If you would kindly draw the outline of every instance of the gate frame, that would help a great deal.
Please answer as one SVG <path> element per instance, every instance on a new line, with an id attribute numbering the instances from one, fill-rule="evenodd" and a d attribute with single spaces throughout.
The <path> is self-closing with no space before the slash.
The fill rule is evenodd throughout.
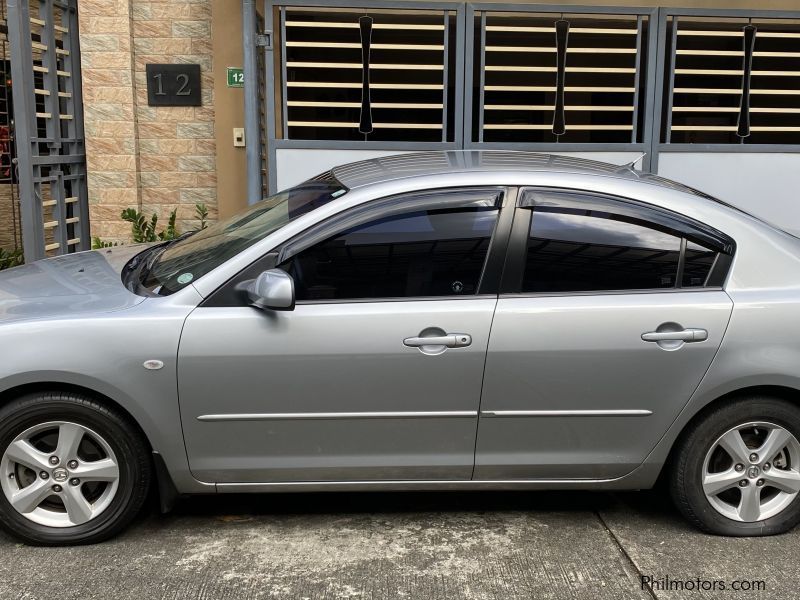
<path id="1" fill-rule="evenodd" d="M 800 144 L 714 144 L 702 143 L 694 144 L 662 142 L 663 106 L 665 99 L 665 77 L 661 76 L 654 84 L 656 91 L 656 101 L 653 128 L 653 172 L 657 170 L 659 154 L 663 152 L 728 153 L 734 154 L 745 153 L 800 153 Z M 659 44 L 659 61 L 657 68 L 660 73 L 664 71 L 667 50 L 671 52 L 672 65 L 675 59 L 675 43 L 667 44 L 666 35 L 668 17 L 692 17 L 749 18 L 772 19 L 800 19 L 800 11 L 733 9 L 709 9 L 660 7 L 658 16 Z M 672 103 L 672 93 L 665 101 Z"/>
<path id="2" fill-rule="evenodd" d="M 276 192 L 276 157 L 278 149 L 292 148 L 303 149 L 362 149 L 407 151 L 412 150 L 454 150 L 463 148 L 463 112 L 467 99 L 465 94 L 456 94 L 455 103 L 454 142 L 385 142 L 379 141 L 293 140 L 275 137 L 275 67 L 272 53 L 274 49 L 274 43 L 267 49 L 265 83 L 267 108 L 265 112 L 267 137 L 266 150 L 267 155 L 268 187 L 270 193 Z M 284 2 L 277 0 L 264 0 L 265 32 L 274 32 L 273 40 L 281 44 L 278 51 L 282 51 L 285 32 L 283 21 L 285 7 L 358 8 L 381 10 L 386 9 L 440 10 L 454 12 L 456 16 L 456 38 L 455 43 L 456 61 L 455 90 L 464 89 L 465 56 L 465 22 L 467 5 L 463 2 L 453 1 L 420 2 L 416 0 L 303 0 Z M 278 8 L 280 20 L 279 32 L 274 30 L 274 8 Z M 286 82 L 283 76 L 281 83 L 281 100 L 285 103 L 286 93 Z M 281 67 L 285 61 L 285 57 L 281 56 Z M 248 179 L 254 176 L 248 171 Z"/>
<path id="3" fill-rule="evenodd" d="M 43 51 L 43 60 L 50 71 L 44 75 L 43 88 L 50 93 L 44 97 L 49 112 L 47 139 L 38 138 L 30 7 L 27 0 L 7 0 L 13 88 L 14 122 L 24 257 L 27 262 L 44 258 L 46 254 L 42 199 L 36 195 L 36 184 L 43 185 L 49 184 L 55 192 L 51 200 L 55 201 L 54 218 L 57 222 L 58 254 L 67 254 L 74 245 L 76 251 L 87 250 L 91 247 L 89 218 L 81 71 L 77 9 L 77 0 L 39 0 L 40 5 L 48 8 L 46 26 L 53 37 L 46 41 L 47 49 Z M 67 15 L 68 23 L 63 49 L 69 52 L 67 59 L 70 74 L 69 97 L 64 98 L 67 108 L 67 113 L 71 115 L 73 137 L 64 139 L 61 135 L 61 117 L 55 41 L 54 7 L 60 8 Z M 63 174 L 58 165 L 74 165 L 79 171 L 66 176 L 73 181 L 73 192 L 77 198 L 79 242 L 71 245 L 67 237 L 66 207 Z M 80 147 L 81 153 L 40 156 L 37 145 L 44 140 L 53 148 L 62 148 L 63 143 L 73 144 L 73 151 Z M 47 177 L 40 177 L 41 166 L 52 167 Z"/>
<path id="4" fill-rule="evenodd" d="M 469 108 L 465 115 L 463 149 L 496 149 L 544 152 L 642 152 L 642 170 L 650 170 L 654 151 L 652 122 L 655 106 L 655 88 L 646 84 L 652 79 L 652 74 L 657 67 L 657 50 L 659 22 L 658 17 L 658 8 L 642 7 L 540 4 L 518 4 L 483 2 L 467 4 L 467 22 L 471 23 L 477 13 L 484 11 L 500 12 L 533 13 L 615 15 L 629 15 L 649 18 L 646 43 L 648 52 L 645 68 L 645 97 L 643 106 L 644 114 L 642 129 L 642 142 L 615 143 L 503 142 L 472 142 L 472 135 L 473 77 L 472 70 L 468 71 L 464 89 L 465 95 L 469 95 L 468 104 Z M 473 57 L 475 40 L 471 35 L 467 41 L 467 54 Z M 638 83 L 641 74 L 641 69 L 637 68 L 636 78 Z"/>
<path id="5" fill-rule="evenodd" d="M 279 8 L 280 29 L 283 30 L 283 10 L 287 7 L 305 7 L 387 9 L 447 10 L 456 11 L 458 29 L 456 38 L 457 68 L 456 88 L 463 91 L 456 99 L 456 142 L 393 142 L 277 139 L 275 135 L 275 107 L 276 97 L 274 49 L 283 52 L 284 31 L 277 32 L 273 39 L 282 45 L 278 48 L 270 47 L 266 51 L 262 87 L 265 91 L 266 111 L 262 131 L 266 133 L 265 149 L 257 149 L 261 161 L 266 157 L 268 189 L 271 193 L 276 191 L 276 155 L 278 149 L 372 149 L 406 151 L 410 150 L 495 149 L 553 152 L 643 152 L 642 170 L 657 173 L 659 153 L 665 152 L 762 153 L 800 153 L 800 144 L 666 144 L 661 141 L 666 76 L 664 72 L 667 53 L 675 50 L 666 39 L 667 18 L 676 16 L 733 18 L 800 19 L 800 11 L 612 6 L 541 4 L 512 4 L 508 3 L 443 1 L 424 3 L 413 0 L 264 0 L 264 27 L 268 35 L 275 31 L 273 9 Z M 560 143 L 472 142 L 473 69 L 467 67 L 467 59 L 474 55 L 475 37 L 467 34 L 472 31 L 471 25 L 479 11 L 635 15 L 648 18 L 647 36 L 641 40 L 648 48 L 645 78 L 643 110 L 642 141 L 635 143 Z M 281 84 L 281 100 L 285 101 L 285 77 Z M 248 178 L 261 177 L 261 173 L 248 172 Z M 282 54 L 279 65 L 283 67 L 285 58 Z"/>

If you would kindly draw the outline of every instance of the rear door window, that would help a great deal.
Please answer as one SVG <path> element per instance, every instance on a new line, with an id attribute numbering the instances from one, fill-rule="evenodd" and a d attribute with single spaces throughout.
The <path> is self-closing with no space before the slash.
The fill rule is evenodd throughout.
<path id="1" fill-rule="evenodd" d="M 658 290 L 680 288 L 699 288 L 721 284 L 720 276 L 711 277 L 721 254 L 730 259 L 732 243 L 679 220 L 667 212 L 588 193 L 529 190 L 522 195 L 520 206 L 532 210 L 525 252 L 524 268 L 519 292 L 528 293 L 587 292 L 633 290 Z"/>

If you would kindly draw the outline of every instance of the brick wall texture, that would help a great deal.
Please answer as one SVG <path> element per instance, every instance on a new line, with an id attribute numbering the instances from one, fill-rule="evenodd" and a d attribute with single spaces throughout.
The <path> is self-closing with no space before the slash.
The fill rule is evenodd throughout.
<path id="1" fill-rule="evenodd" d="M 0 183 L 0 248 L 9 251 L 21 246 L 19 215 L 19 208 L 17 207 L 18 195 L 15 187 L 9 184 Z"/>
<path id="2" fill-rule="evenodd" d="M 129 242 L 130 226 L 119 217 L 125 207 L 139 208 L 148 215 L 155 211 L 164 223 L 170 211 L 177 207 L 180 232 L 195 228 L 194 207 L 197 202 L 205 203 L 214 218 L 217 204 L 211 36 L 211 0 L 78 0 L 90 210 L 92 235 L 110 241 Z M 148 107 L 145 68 L 146 63 L 194 63 L 201 65 L 203 102 L 201 107 Z"/>

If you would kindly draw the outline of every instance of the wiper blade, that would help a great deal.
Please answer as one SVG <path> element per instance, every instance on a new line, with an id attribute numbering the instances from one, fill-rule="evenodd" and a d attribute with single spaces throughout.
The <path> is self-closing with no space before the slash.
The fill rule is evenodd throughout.
<path id="1" fill-rule="evenodd" d="M 146 261 L 142 271 L 145 276 L 151 269 L 157 258 L 160 257 L 167 248 L 171 242 L 168 241 L 153 247 L 154 251 L 149 253 Z"/>
<path id="2" fill-rule="evenodd" d="M 191 230 L 180 235 L 166 242 L 166 246 L 170 246 L 177 242 L 182 241 L 196 234 L 200 230 Z"/>
<path id="3" fill-rule="evenodd" d="M 186 239 L 195 234 L 198 230 L 193 230 L 180 235 L 178 237 L 165 241 L 153 246 L 153 251 L 148 253 L 147 260 L 140 273 L 140 279 L 145 279 L 152 269 L 156 262 L 166 250 L 175 244 Z"/>
<path id="4" fill-rule="evenodd" d="M 129 260 L 125 267 L 126 270 L 131 271 L 135 270 L 146 256 L 149 256 L 151 252 L 155 249 L 160 247 L 160 245 L 154 245 L 146 248 Z"/>
<path id="5" fill-rule="evenodd" d="M 123 272 L 125 285 L 134 292 L 133 288 L 135 279 L 136 285 L 140 285 L 148 276 L 159 257 L 170 247 L 174 244 L 187 238 L 195 234 L 199 230 L 192 230 L 170 240 L 164 240 L 150 246 L 132 258 L 127 264 Z"/>
<path id="6" fill-rule="evenodd" d="M 167 248 L 171 246 L 175 243 L 183 240 L 195 234 L 198 230 L 192 230 L 170 240 L 165 240 L 154 244 L 135 256 L 129 262 L 127 266 L 129 270 L 135 269 L 145 257 L 148 257 L 148 267 L 152 265 L 154 258 L 162 253 Z M 155 252 L 155 250 L 161 250 L 162 252 Z"/>

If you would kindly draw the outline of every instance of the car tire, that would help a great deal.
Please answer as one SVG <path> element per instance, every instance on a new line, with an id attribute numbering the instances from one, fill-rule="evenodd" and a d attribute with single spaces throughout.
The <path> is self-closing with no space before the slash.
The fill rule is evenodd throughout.
<path id="1" fill-rule="evenodd" d="M 121 411 L 83 395 L 65 392 L 47 392 L 26 395 L 3 406 L 0 411 L 0 526 L 13 536 L 28 544 L 57 546 L 96 543 L 114 536 L 128 525 L 140 511 L 147 498 L 153 473 L 150 448 L 134 423 Z"/>
<path id="2" fill-rule="evenodd" d="M 676 507 L 689 522 L 707 533 L 735 537 L 776 535 L 789 531 L 800 522 L 800 492 L 800 485 L 800 407 L 790 402 L 772 397 L 751 397 L 741 399 L 712 409 L 690 428 L 679 442 L 669 476 L 670 492 Z"/>

